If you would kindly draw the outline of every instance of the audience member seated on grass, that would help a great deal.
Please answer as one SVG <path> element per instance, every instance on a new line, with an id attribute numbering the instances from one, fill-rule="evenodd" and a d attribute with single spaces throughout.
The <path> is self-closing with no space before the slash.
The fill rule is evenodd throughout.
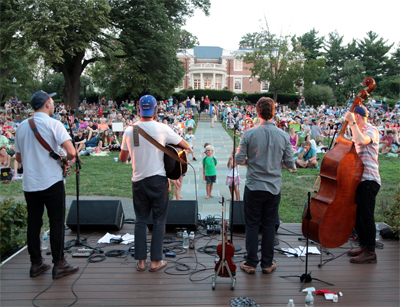
<path id="1" fill-rule="evenodd" d="M 229 112 L 226 120 L 226 127 L 229 129 L 233 129 L 236 122 L 235 117 L 234 119 L 231 112 Z"/>
<path id="2" fill-rule="evenodd" d="M 314 168 L 318 166 L 318 163 L 316 154 L 316 150 L 311 146 L 311 142 L 306 140 L 303 144 L 302 148 L 301 148 L 297 159 L 295 165 L 300 168 Z"/>
<path id="3" fill-rule="evenodd" d="M 0 134 L 0 148 L 9 148 L 9 139 L 5 136 Z"/>
<path id="4" fill-rule="evenodd" d="M 89 139 L 88 137 L 88 141 L 85 143 L 85 147 L 87 148 L 90 148 L 97 147 L 99 142 L 99 140 L 98 136 L 95 136 Z"/>
<path id="5" fill-rule="evenodd" d="M 381 150 L 381 154 L 384 155 L 388 153 L 392 150 L 392 145 L 394 141 L 393 132 L 394 131 L 385 129 L 384 136 L 382 136 L 379 142 L 380 146 L 379 147 L 383 146 L 382 147 Z"/>
<path id="6" fill-rule="evenodd" d="M 289 135 L 290 139 L 290 143 L 292 144 L 292 150 L 295 152 L 297 152 L 298 148 L 298 142 L 299 136 L 295 133 L 295 129 L 293 126 L 291 129 L 290 127 L 290 131 Z"/>
<path id="7" fill-rule="evenodd" d="M 85 144 L 87 141 L 83 134 L 83 129 L 79 128 L 77 131 L 77 136 L 74 137 L 75 146 L 77 151 L 79 152 L 84 149 L 85 149 Z"/>
<path id="8" fill-rule="evenodd" d="M 102 136 L 99 141 L 98 146 L 100 150 L 104 151 L 109 150 L 110 145 L 114 144 L 119 145 L 120 145 L 117 138 L 112 136 L 110 136 L 109 130 L 105 130 L 102 135 Z"/>
<path id="9" fill-rule="evenodd" d="M 10 168 L 11 164 L 11 156 L 7 154 L 6 148 L 4 147 L 3 146 L 0 150 L 0 169 L 5 168 Z"/>
<path id="10" fill-rule="evenodd" d="M 100 120 L 100 124 L 98 124 L 98 128 L 100 132 L 102 132 L 109 129 L 109 127 L 107 123 L 106 124 L 106 120 L 105 118 L 101 118 Z"/>

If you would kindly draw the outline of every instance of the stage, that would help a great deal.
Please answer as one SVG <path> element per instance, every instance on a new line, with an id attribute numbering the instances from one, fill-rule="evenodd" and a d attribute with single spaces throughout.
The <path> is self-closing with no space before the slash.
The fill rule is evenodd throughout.
<path id="1" fill-rule="evenodd" d="M 195 247 L 180 255 L 178 248 L 176 258 L 164 258 L 168 263 L 167 269 L 156 272 L 136 272 L 136 261 L 129 253 L 118 257 L 106 257 L 105 261 L 88 263 L 86 258 L 73 258 L 70 254 L 67 259 L 70 263 L 81 266 L 79 272 L 55 281 L 52 286 L 51 269 L 36 278 L 29 278 L 29 256 L 26 248 L 1 266 L 1 306 L 33 306 L 32 299 L 51 285 L 49 289 L 35 300 L 35 306 L 68 306 L 75 301 L 74 291 L 79 300 L 73 306 L 230 306 L 230 300 L 239 297 L 247 297 L 261 306 L 286 306 L 290 298 L 298 306 L 303 306 L 306 293 L 299 292 L 300 278 L 279 278 L 284 275 L 302 275 L 305 271 L 305 257 L 289 257 L 276 251 L 275 256 L 277 268 L 272 274 L 262 274 L 260 266 L 253 276 L 240 271 L 239 264 L 243 259 L 245 247 L 244 233 L 234 233 L 233 239 L 235 244 L 243 247 L 233 259 L 237 266 L 235 290 L 231 290 L 230 278 L 217 278 L 216 290 L 212 290 L 212 278 L 214 271 L 214 262 L 213 247 L 221 243 L 221 236 L 204 236 L 206 231 L 202 231 L 196 235 Z M 383 249 L 377 249 L 378 264 L 351 264 L 345 252 L 352 246 L 351 240 L 340 248 L 329 249 L 330 255 L 322 254 L 323 266 L 319 267 L 320 255 L 313 255 L 309 257 L 308 269 L 313 277 L 336 285 L 332 287 L 316 280 L 303 286 L 342 292 L 343 296 L 339 298 L 338 306 L 369 306 L 390 307 L 399 306 L 399 242 L 380 239 L 379 243 L 384 243 Z M 305 246 L 305 241 L 298 241 L 301 236 L 301 224 L 281 224 L 276 237 L 279 242 L 276 249 L 291 247 Z M 123 249 L 127 250 L 131 245 L 106 244 L 95 244 L 107 231 L 97 230 L 82 232 L 81 237 L 88 237 L 87 242 L 94 247 L 101 247 L 105 251 Z M 324 295 L 314 295 L 315 306 L 330 306 L 334 302 L 325 300 Z M 115 234 L 134 234 L 134 224 L 125 224 L 121 231 L 109 231 Z M 163 245 L 168 248 L 182 244 L 172 240 L 181 240 L 172 233 L 166 233 L 172 243 Z M 76 232 L 66 230 L 66 241 L 76 238 Z M 47 263 L 51 263 L 51 256 L 44 255 Z M 326 263 L 331 257 L 339 257 Z M 76 252 L 77 248 L 73 247 L 70 252 Z M 97 253 L 93 255 L 105 255 Z"/>

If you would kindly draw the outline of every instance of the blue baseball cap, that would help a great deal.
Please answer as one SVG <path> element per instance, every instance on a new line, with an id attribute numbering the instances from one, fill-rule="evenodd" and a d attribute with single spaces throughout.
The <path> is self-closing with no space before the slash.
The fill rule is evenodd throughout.
<path id="1" fill-rule="evenodd" d="M 35 92 L 30 99 L 30 103 L 33 109 L 36 110 L 40 109 L 48 99 L 52 97 L 58 93 L 55 93 L 49 94 L 41 90 L 36 92 Z"/>
<path id="2" fill-rule="evenodd" d="M 354 113 L 356 113 L 362 116 L 363 117 L 368 117 L 368 110 L 363 106 L 358 106 L 354 109 Z"/>
<path id="3" fill-rule="evenodd" d="M 149 95 L 145 95 L 140 98 L 139 102 L 140 116 L 143 117 L 151 117 L 154 115 L 155 109 L 157 105 L 157 101 L 156 100 L 153 96 Z"/>

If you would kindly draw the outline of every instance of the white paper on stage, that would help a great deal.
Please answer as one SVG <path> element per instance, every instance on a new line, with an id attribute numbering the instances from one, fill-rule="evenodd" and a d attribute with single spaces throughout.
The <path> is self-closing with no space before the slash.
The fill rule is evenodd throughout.
<path id="1" fill-rule="evenodd" d="M 123 123 L 117 122 L 119 123 L 112 123 L 112 131 L 115 132 L 122 132 L 123 130 Z"/>
<path id="2" fill-rule="evenodd" d="M 286 251 L 290 253 L 293 253 L 291 254 L 287 254 L 286 253 L 287 257 L 295 257 L 292 254 L 297 254 L 297 255 L 302 257 L 306 256 L 306 248 L 303 246 L 298 247 L 300 248 L 282 248 L 282 251 Z M 320 253 L 317 247 L 309 247 L 308 250 L 308 254 L 312 254 L 319 255 Z"/>

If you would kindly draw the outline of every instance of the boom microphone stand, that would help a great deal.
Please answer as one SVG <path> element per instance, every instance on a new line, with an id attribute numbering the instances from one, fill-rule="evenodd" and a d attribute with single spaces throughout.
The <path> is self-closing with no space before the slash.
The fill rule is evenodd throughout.
<path id="1" fill-rule="evenodd" d="M 79 202 L 79 185 L 80 173 L 81 165 L 77 150 L 75 150 L 75 163 L 76 185 L 76 207 L 77 229 L 77 235 L 76 239 L 69 241 L 69 243 L 65 248 L 65 249 L 69 249 L 72 247 L 77 247 L 82 246 L 86 247 L 90 249 L 97 250 L 100 252 L 104 252 L 100 249 L 94 248 L 87 244 L 82 241 L 80 237 L 80 228 L 79 207 L 80 209 Z M 72 132 L 72 125 L 68 115 L 66 116 L 67 120 L 69 133 L 71 137 L 72 141 L 72 143 L 75 149 L 77 148 L 74 140 L 74 136 Z"/>
<path id="2" fill-rule="evenodd" d="M 229 217 L 230 222 L 231 236 L 230 242 L 234 245 L 235 249 L 235 253 L 241 250 L 243 248 L 239 245 L 233 244 L 233 228 L 234 224 L 233 222 L 234 202 L 234 192 L 235 184 L 234 186 L 235 170 L 235 154 L 234 154 L 236 150 L 236 132 L 238 129 L 238 125 L 234 123 L 233 134 L 233 157 L 232 164 L 233 174 L 233 178 L 231 186 L 231 198 L 230 215 L 230 219 Z"/>
<path id="3" fill-rule="evenodd" d="M 309 227 L 310 221 L 312 218 L 310 208 L 311 192 L 308 192 L 308 200 L 307 213 L 305 218 L 307 219 L 307 227 L 306 248 L 306 254 L 305 269 L 305 273 L 300 276 L 299 275 L 281 276 L 280 275 L 281 278 L 292 277 L 299 277 L 300 279 L 301 285 L 299 291 L 301 293 L 304 283 L 308 283 L 312 281 L 312 280 L 316 280 L 332 286 L 334 286 L 335 285 L 316 278 L 312 278 L 311 275 L 312 272 L 308 273 L 308 256 L 309 236 Z"/>

